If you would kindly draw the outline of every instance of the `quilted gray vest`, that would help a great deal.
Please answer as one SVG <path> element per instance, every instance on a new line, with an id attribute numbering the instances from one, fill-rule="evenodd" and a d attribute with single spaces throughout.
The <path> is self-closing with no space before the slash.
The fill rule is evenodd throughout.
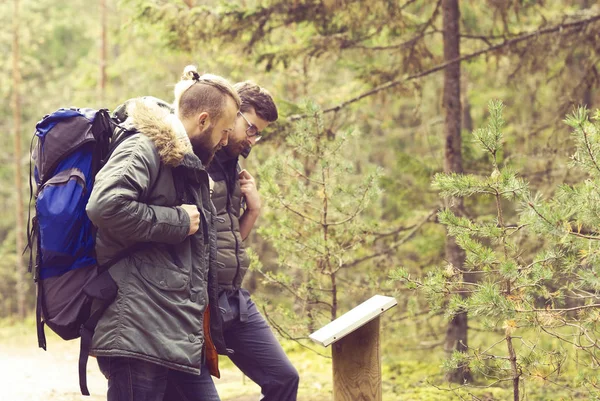
<path id="1" fill-rule="evenodd" d="M 239 165 L 235 168 L 228 168 L 226 172 L 219 160 L 214 160 L 209 169 L 211 180 L 211 198 L 216 209 L 216 218 L 215 225 L 217 233 L 217 259 L 219 287 L 223 289 L 236 289 L 240 288 L 244 277 L 249 266 L 249 259 L 246 253 L 242 240 L 239 227 L 239 220 L 241 212 L 241 203 L 242 199 L 239 181 L 237 177 L 239 170 Z"/>

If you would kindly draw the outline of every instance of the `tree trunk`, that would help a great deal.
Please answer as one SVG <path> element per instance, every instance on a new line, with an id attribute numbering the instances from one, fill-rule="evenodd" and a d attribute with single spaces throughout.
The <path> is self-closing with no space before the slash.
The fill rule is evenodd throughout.
<path id="1" fill-rule="evenodd" d="M 16 204 L 15 210 L 16 214 L 16 256 L 17 281 L 16 292 L 17 292 L 18 314 L 20 318 L 24 318 L 26 311 L 25 303 L 26 299 L 25 266 L 23 262 L 22 253 L 24 246 L 24 216 L 23 197 L 22 162 L 21 139 L 21 109 L 20 86 L 21 81 L 20 64 L 19 27 L 20 29 L 19 0 L 14 0 L 13 23 L 13 69 L 12 73 L 13 83 L 12 101 L 14 132 L 14 160 L 15 168 L 14 177 L 16 196 L 15 200 Z"/>
<path id="2" fill-rule="evenodd" d="M 593 103 L 592 84 L 590 83 L 586 88 L 583 95 L 582 104 L 592 111 L 593 108 Z"/>
<path id="3" fill-rule="evenodd" d="M 517 365 L 517 358 L 516 353 L 514 349 L 512 341 L 512 338 L 507 332 L 506 339 L 509 355 L 509 359 L 511 367 L 513 387 L 513 401 L 520 401 L 520 396 L 519 386 L 520 376 L 519 369 Z"/>
<path id="4" fill-rule="evenodd" d="M 337 282 L 336 273 L 332 273 L 331 276 L 331 284 L 332 298 L 331 319 L 332 321 L 336 319 L 337 318 L 338 302 L 338 293 Z"/>
<path id="5" fill-rule="evenodd" d="M 474 130 L 473 123 L 473 121 L 471 113 L 471 106 L 469 100 L 467 96 L 463 96 L 463 110 L 462 125 L 465 131 L 465 132 L 470 133 Z"/>
<path id="6" fill-rule="evenodd" d="M 462 173 L 461 134 L 461 123 L 462 113 L 461 109 L 460 72 L 460 63 L 458 62 L 446 67 L 444 74 L 443 106 L 445 113 L 445 149 L 444 172 L 449 172 Z M 447 62 L 460 57 L 460 39 L 459 34 L 460 14 L 458 0 L 442 0 L 443 20 L 444 61 Z M 450 352 L 457 350 L 463 352 L 467 349 L 468 327 L 468 318 L 466 313 L 461 313 L 453 318 L 449 323 L 446 334 L 446 350 Z M 454 238 L 448 237 L 445 249 L 447 262 L 454 266 L 462 269 L 465 259 L 465 253 L 456 243 Z M 471 381 L 472 377 L 468 369 L 460 368 L 447 374 L 447 379 L 453 382 L 462 383 L 466 381 Z M 449 207 L 457 214 L 462 214 L 463 204 L 462 199 L 452 199 Z"/>
<path id="7" fill-rule="evenodd" d="M 98 87 L 99 91 L 100 102 L 104 104 L 105 98 L 105 91 L 107 78 L 106 77 L 107 55 L 107 7 L 106 0 L 100 0 L 101 29 L 100 50 L 100 70 L 99 83 Z"/>
<path id="8" fill-rule="evenodd" d="M 445 111 L 445 152 L 444 169 L 446 173 L 453 172 L 462 173 L 461 136 L 461 116 L 462 110 L 461 106 L 460 75 L 460 63 L 456 62 L 445 69 L 444 76 L 443 106 Z M 443 9 L 444 49 L 444 61 L 447 62 L 460 57 L 459 36 L 459 21 L 460 15 L 458 5 L 458 0 L 442 0 Z"/>

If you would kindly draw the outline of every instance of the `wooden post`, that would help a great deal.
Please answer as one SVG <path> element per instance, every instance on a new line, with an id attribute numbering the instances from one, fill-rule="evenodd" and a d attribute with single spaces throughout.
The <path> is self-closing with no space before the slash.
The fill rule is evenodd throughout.
<path id="1" fill-rule="evenodd" d="M 382 401 L 381 359 L 380 348 L 380 315 L 397 304 L 395 298 L 376 295 L 369 299 L 310 335 L 312 340 L 326 347 L 332 344 L 333 372 L 333 393 L 334 401 Z"/>
<path id="2" fill-rule="evenodd" d="M 332 345 L 333 369 L 333 401 L 382 401 L 381 363 L 379 334 L 380 330 L 380 318 L 377 317 Z"/>

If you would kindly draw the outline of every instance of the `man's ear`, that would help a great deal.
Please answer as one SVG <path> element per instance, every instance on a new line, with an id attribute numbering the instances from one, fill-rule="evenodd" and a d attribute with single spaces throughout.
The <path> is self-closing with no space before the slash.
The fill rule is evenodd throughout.
<path id="1" fill-rule="evenodd" d="M 198 115 L 197 119 L 198 125 L 201 131 L 203 131 L 209 127 L 210 125 L 210 117 L 208 113 L 207 112 L 203 112 Z"/>

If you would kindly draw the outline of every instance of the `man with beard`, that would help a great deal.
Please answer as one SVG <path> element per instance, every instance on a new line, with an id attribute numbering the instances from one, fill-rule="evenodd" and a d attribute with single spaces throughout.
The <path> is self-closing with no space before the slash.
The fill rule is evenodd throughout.
<path id="1" fill-rule="evenodd" d="M 249 292 L 240 287 L 249 265 L 249 260 L 244 248 L 243 240 L 247 238 L 260 213 L 261 202 L 253 175 L 239 167 L 238 156 L 248 157 L 251 149 L 261 138 L 261 132 L 272 122 L 277 120 L 278 113 L 272 97 L 266 90 L 249 81 L 234 85 L 242 101 L 234 128 L 230 134 L 228 142 L 216 155 L 208 170 L 212 183 L 211 196 L 217 212 L 216 226 L 217 234 L 217 276 L 219 291 L 219 310 L 221 314 L 222 328 L 211 327 L 211 334 L 216 345 L 224 343 L 224 347 L 216 346 L 219 353 L 226 354 L 242 372 L 260 386 L 264 401 L 296 401 L 299 380 L 298 373 L 291 363 L 266 322 L 251 299 Z"/>
<path id="2" fill-rule="evenodd" d="M 169 386 L 181 399 L 211 401 L 219 399 L 205 364 L 205 345 L 209 338 L 205 336 L 206 305 L 219 300 L 211 299 L 207 287 L 209 265 L 216 255 L 216 237 L 213 225 L 214 209 L 209 197 L 209 179 L 205 168 L 218 148 L 227 144 L 229 134 L 235 126 L 240 100 L 232 86 L 223 78 L 211 75 L 199 75 L 195 68 L 187 67 L 182 79 L 175 87 L 175 114 L 171 113 L 169 105 L 154 98 L 133 99 L 125 104 L 123 127 L 136 132 L 121 143 L 98 174 L 86 210 L 97 229 L 96 248 L 98 263 L 112 263 L 109 273 L 118 289 L 115 301 L 110 304 L 96 326 L 90 354 L 97 357 L 100 369 L 108 380 L 108 401 L 161 401 Z"/>

